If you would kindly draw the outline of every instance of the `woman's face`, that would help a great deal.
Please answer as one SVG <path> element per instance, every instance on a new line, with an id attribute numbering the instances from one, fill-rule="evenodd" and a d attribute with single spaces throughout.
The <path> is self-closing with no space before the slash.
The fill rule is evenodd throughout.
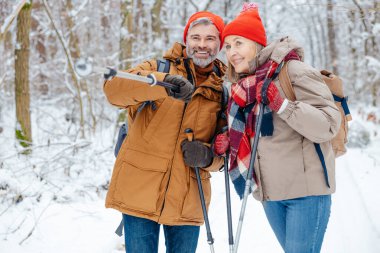
<path id="1" fill-rule="evenodd" d="M 256 54 L 256 43 L 253 41 L 237 35 L 230 35 L 225 38 L 224 43 L 224 47 L 226 51 L 227 60 L 231 63 L 235 70 L 237 74 L 245 73 L 249 73 L 249 62 L 255 58 Z"/>

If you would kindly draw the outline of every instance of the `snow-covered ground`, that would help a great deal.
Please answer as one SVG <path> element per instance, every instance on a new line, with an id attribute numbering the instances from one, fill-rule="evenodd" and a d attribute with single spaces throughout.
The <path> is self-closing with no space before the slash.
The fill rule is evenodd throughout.
<path id="1" fill-rule="evenodd" d="M 77 175 L 78 180 L 68 181 L 65 186 L 64 175 L 49 177 L 45 167 L 40 166 L 48 162 L 45 166 L 67 163 L 66 158 L 72 154 L 62 155 L 65 151 L 55 147 L 63 160 L 59 162 L 52 159 L 47 161 L 34 156 L 34 162 L 27 163 L 20 158 L 8 156 L 7 161 L 1 159 L 0 174 L 0 211 L 0 253 L 58 253 L 62 252 L 85 253 L 124 253 L 123 240 L 113 233 L 120 221 L 120 214 L 116 211 L 104 208 L 105 191 L 97 187 L 109 178 L 113 161 L 111 149 L 101 150 L 99 142 L 94 149 L 71 161 L 93 166 L 95 172 L 80 171 L 80 167 L 72 166 L 69 175 Z M 332 212 L 322 251 L 324 253 L 380 253 L 380 187 L 378 183 L 380 176 L 380 137 L 374 136 L 370 145 L 363 149 L 349 149 L 346 155 L 337 159 L 337 191 L 333 196 Z M 280 253 L 282 250 L 273 234 L 265 217 L 261 204 L 250 197 L 248 203 L 238 252 L 261 252 Z M 212 178 L 213 192 L 209 215 L 216 253 L 228 252 L 228 238 L 225 205 L 224 180 L 223 173 L 214 173 Z M 28 177 L 41 176 L 41 182 L 48 181 L 44 183 L 35 182 L 28 184 L 24 174 L 17 173 L 23 171 L 18 165 L 15 172 L 10 173 L 8 167 L 21 161 L 26 165 L 37 164 Z M 235 193 L 231 191 L 233 210 L 234 229 L 236 230 L 241 203 Z M 209 252 L 204 225 L 202 226 L 197 253 Z M 18 188 L 23 195 L 28 196 L 12 205 L 6 199 L 11 190 L 16 192 Z M 159 252 L 165 252 L 164 239 L 161 235 Z M 18 185 L 18 187 L 4 186 L 5 180 L 10 185 Z M 51 193 L 47 192 L 46 184 L 52 189 Z M 0 139 L 3 151 L 4 139 Z M 378 129 L 378 125 L 367 125 Z M 24 187 L 19 186 L 23 179 Z M 75 156 L 80 156 L 80 147 L 78 152 Z M 84 157 L 92 154 L 93 158 Z M 40 194 L 39 197 L 32 194 Z"/>

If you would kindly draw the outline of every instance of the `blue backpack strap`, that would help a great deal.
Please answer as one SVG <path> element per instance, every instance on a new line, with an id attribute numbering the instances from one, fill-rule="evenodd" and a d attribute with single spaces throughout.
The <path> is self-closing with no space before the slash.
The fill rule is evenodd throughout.
<path id="1" fill-rule="evenodd" d="M 229 90 L 228 89 L 225 85 L 222 86 L 223 90 L 222 95 L 221 108 L 220 117 L 226 120 L 227 120 L 226 110 L 228 105 L 229 94 Z"/>
<path id="2" fill-rule="evenodd" d="M 350 110 L 349 110 L 347 102 L 348 98 L 349 97 L 340 97 L 333 94 L 333 97 L 336 102 L 340 102 L 342 106 L 345 116 L 350 115 Z"/>
<path id="3" fill-rule="evenodd" d="M 325 161 L 320 144 L 314 143 L 315 148 L 319 158 L 321 162 L 321 164 L 323 168 L 325 179 L 327 185 L 330 189 L 330 185 L 327 171 L 327 167 L 325 163 Z"/>
<path id="4" fill-rule="evenodd" d="M 114 154 L 116 158 L 120 150 L 122 144 L 124 140 L 127 135 L 128 131 L 128 123 L 126 122 L 124 123 L 123 123 L 119 130 L 116 145 L 115 144 Z"/>
<path id="5" fill-rule="evenodd" d="M 158 72 L 169 73 L 170 69 L 170 61 L 167 59 L 163 60 L 161 59 L 157 59 L 157 70 Z M 145 101 L 138 107 L 137 111 L 138 113 L 142 111 L 145 106 L 150 105 L 151 105 L 153 110 L 156 110 L 156 105 L 154 101 Z"/>
<path id="6" fill-rule="evenodd" d="M 169 73 L 170 71 L 170 61 L 168 59 L 162 60 L 164 59 L 157 59 L 157 70 L 158 72 Z"/>
<path id="7" fill-rule="evenodd" d="M 215 74 L 219 77 L 221 77 L 221 72 L 219 68 L 214 64 L 213 67 L 213 72 L 215 72 Z"/>
<path id="8" fill-rule="evenodd" d="M 123 215 L 120 223 L 115 232 L 120 238 L 123 234 L 123 232 L 124 222 Z"/>

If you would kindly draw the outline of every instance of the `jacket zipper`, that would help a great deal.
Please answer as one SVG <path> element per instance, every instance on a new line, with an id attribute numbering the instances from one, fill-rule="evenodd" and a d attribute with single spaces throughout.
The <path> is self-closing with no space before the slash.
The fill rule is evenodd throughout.
<path id="1" fill-rule="evenodd" d="M 182 128 L 182 124 L 183 120 L 186 110 L 188 104 L 186 102 L 185 104 L 182 115 L 180 124 L 179 129 L 176 140 L 175 148 L 173 154 L 169 168 L 170 168 L 169 177 L 167 185 L 165 191 L 164 198 L 161 210 L 160 211 L 160 218 L 162 213 L 162 212 L 164 208 L 165 204 L 166 197 L 168 189 L 170 184 L 171 178 L 172 168 L 176 154 L 177 147 Z M 189 102 L 190 103 L 191 99 Z"/>
<path id="2" fill-rule="evenodd" d="M 259 176 L 259 180 L 260 186 L 257 186 L 261 188 L 260 192 L 261 192 L 260 196 L 263 201 L 267 200 L 267 196 L 265 195 L 263 182 L 261 172 L 260 160 L 261 158 L 259 153 L 257 149 L 257 154 L 258 166 Z"/>

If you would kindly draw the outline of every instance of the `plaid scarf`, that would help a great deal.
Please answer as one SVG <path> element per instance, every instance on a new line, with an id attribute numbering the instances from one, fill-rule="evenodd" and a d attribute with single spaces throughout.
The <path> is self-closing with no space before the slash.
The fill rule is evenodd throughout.
<path id="1" fill-rule="evenodd" d="M 256 84 L 273 75 L 278 65 L 278 64 L 270 59 L 256 70 L 255 74 L 241 79 L 236 83 L 232 84 L 231 89 L 231 98 L 228 105 L 228 120 L 230 144 L 230 164 L 229 175 L 240 198 L 242 199 L 244 192 L 249 166 L 251 155 L 251 141 L 253 141 L 255 134 L 255 123 L 259 108 L 256 102 Z M 271 128 L 270 133 L 264 135 L 272 135 L 273 129 L 273 124 L 271 116 L 269 120 L 270 121 L 263 119 L 262 129 Z M 291 51 L 283 60 L 286 61 L 299 58 L 295 51 Z M 258 182 L 254 170 L 253 172 L 253 183 L 249 191 L 253 191 L 256 187 Z M 269 110 L 270 117 L 273 113 Z M 264 108 L 269 109 L 269 107 Z M 263 136 L 263 131 L 261 133 Z"/>

